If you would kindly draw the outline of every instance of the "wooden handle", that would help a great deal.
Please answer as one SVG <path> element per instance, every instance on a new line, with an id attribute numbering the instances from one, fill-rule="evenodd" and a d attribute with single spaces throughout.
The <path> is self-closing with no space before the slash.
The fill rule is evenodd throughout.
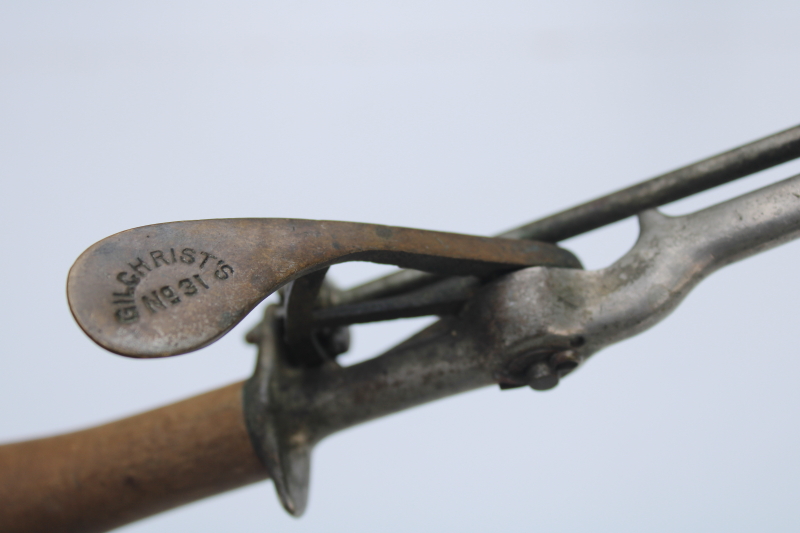
<path id="1" fill-rule="evenodd" d="M 64 532 L 77 533 L 102 532 L 193 501 L 267 478 L 267 472 L 254 453 L 245 425 L 242 407 L 242 383 L 237 383 L 177 403 L 101 426 L 64 435 L 0 446 L 0 531 L 5 533 Z"/>

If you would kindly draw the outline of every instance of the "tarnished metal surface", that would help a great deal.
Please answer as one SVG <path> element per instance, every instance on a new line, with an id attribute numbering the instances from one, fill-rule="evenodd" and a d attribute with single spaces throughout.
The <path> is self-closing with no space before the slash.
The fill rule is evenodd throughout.
<path id="1" fill-rule="evenodd" d="M 315 334 L 313 312 L 328 268 L 326 267 L 290 282 L 283 291 L 283 336 L 288 349 L 287 359 L 296 366 L 317 366 L 332 358 L 333 354 L 327 354 Z"/>
<path id="2" fill-rule="evenodd" d="M 332 362 L 310 370 L 288 366 L 272 309 L 268 309 L 265 319 L 247 338 L 259 345 L 259 358 L 255 374 L 245 387 L 245 414 L 255 448 L 269 470 L 284 507 L 297 516 L 305 509 L 308 491 L 310 455 L 313 446 L 326 436 L 347 427 L 433 400 L 486 385 L 497 384 L 504 388 L 528 385 L 535 389 L 549 389 L 601 348 L 639 333 L 666 317 L 703 278 L 724 265 L 800 236 L 800 175 L 755 192 L 687 216 L 671 218 L 651 209 L 640 215 L 641 234 L 633 249 L 609 268 L 593 271 L 546 267 L 535 267 L 513 272 L 480 288 L 459 315 L 445 318 L 379 357 L 344 369 Z"/>
<path id="3" fill-rule="evenodd" d="M 394 296 L 354 303 L 321 308 L 314 311 L 313 320 L 316 326 L 346 325 L 420 316 L 453 314 L 458 311 L 468 298 L 472 296 L 480 284 L 478 279 L 473 277 L 452 277 L 418 290 Z"/>
<path id="4" fill-rule="evenodd" d="M 695 163 L 627 188 L 498 235 L 505 238 L 534 239 L 547 242 L 557 242 L 592 230 L 637 214 L 647 209 L 657 207 L 794 159 L 800 156 L 800 125 Z M 344 292 L 342 296 L 342 303 L 352 303 L 394 295 L 419 288 L 435 282 L 437 278 L 419 272 L 403 271 L 377 279 Z"/>
<path id="5" fill-rule="evenodd" d="M 67 286 L 70 307 L 79 325 L 96 342 L 112 352 L 135 357 L 160 357 L 189 352 L 209 344 L 230 330 L 260 301 L 288 282 L 330 265 L 346 261 L 373 261 L 444 274 L 490 276 L 532 265 L 580 267 L 580 263 L 570 252 L 549 244 L 356 223 L 283 219 L 229 219 L 165 223 L 133 229 L 106 238 L 86 250 L 71 268 Z"/>
<path id="6" fill-rule="evenodd" d="M 287 284 L 281 292 L 282 304 L 279 315 L 281 319 L 281 333 L 287 349 L 286 360 L 294 366 L 314 367 L 333 360 L 336 356 L 347 351 L 351 342 L 347 323 L 335 324 L 323 324 L 315 323 L 314 311 L 318 307 L 330 307 L 339 292 L 325 278 L 327 267 L 299 278 Z"/>
<path id="7" fill-rule="evenodd" d="M 249 341 L 260 345 L 256 371 L 244 388 L 245 416 L 254 447 L 269 471 L 284 506 L 291 514 L 301 515 L 307 504 L 311 450 L 321 439 L 341 429 L 433 400 L 486 385 L 550 389 L 600 349 L 647 329 L 668 315 L 702 278 L 727 264 L 800 235 L 800 176 L 684 217 L 667 217 L 652 208 L 639 213 L 641 234 L 634 248 L 609 268 L 586 273 L 572 254 L 555 246 L 526 240 L 496 239 L 354 223 L 267 219 L 218 220 L 168 223 L 129 230 L 95 244 L 80 257 L 69 274 L 68 291 L 71 308 L 81 327 L 102 346 L 118 353 L 140 357 L 173 355 L 197 349 L 223 335 L 268 294 L 285 285 L 282 306 L 270 306 L 262 323 L 247 335 Z M 795 157 L 800 146 L 800 128 L 796 128 L 554 216 L 507 235 L 522 237 L 538 234 L 556 240 L 615 220 L 642 208 L 670 201 Z M 449 313 L 438 322 L 379 357 L 344 369 L 333 358 L 347 347 L 346 324 L 430 313 Z M 328 265 L 350 260 L 366 260 L 425 270 L 437 275 L 406 272 L 386 283 L 342 293 L 322 283 Z"/>

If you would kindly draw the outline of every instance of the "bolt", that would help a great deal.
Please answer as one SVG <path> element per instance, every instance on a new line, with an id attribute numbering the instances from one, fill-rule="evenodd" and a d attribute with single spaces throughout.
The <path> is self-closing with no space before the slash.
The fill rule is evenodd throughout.
<path id="1" fill-rule="evenodd" d="M 560 378 L 569 373 L 579 365 L 580 361 L 576 352 L 572 350 L 565 350 L 551 355 L 547 360 L 534 363 L 528 369 L 526 373 L 526 380 L 529 386 L 535 390 L 543 391 L 553 389 L 559 382 Z"/>
<path id="2" fill-rule="evenodd" d="M 553 370 L 547 362 L 539 362 L 531 365 L 526 374 L 528 385 L 535 390 L 543 391 L 554 388 L 559 382 L 559 374 Z"/>

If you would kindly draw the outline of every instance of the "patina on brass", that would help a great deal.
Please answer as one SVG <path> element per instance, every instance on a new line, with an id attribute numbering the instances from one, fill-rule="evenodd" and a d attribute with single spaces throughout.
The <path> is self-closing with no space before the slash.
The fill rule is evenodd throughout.
<path id="1" fill-rule="evenodd" d="M 70 308 L 80 326 L 96 343 L 113 352 L 132 357 L 164 357 L 193 351 L 213 342 L 235 326 L 257 304 L 286 283 L 333 264 L 349 261 L 370 261 L 448 275 L 471 275 L 485 278 L 529 266 L 581 267 L 575 255 L 554 245 L 532 241 L 483 237 L 359 223 L 289 219 L 221 219 L 158 224 L 128 230 L 104 239 L 85 250 L 70 270 L 67 287 Z"/>

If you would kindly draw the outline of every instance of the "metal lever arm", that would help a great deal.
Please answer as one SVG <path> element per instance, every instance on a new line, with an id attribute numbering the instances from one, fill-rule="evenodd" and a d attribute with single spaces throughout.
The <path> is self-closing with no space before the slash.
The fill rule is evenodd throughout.
<path id="1" fill-rule="evenodd" d="M 610 267 L 595 271 L 535 267 L 513 272 L 479 289 L 458 316 L 449 316 L 381 356 L 344 369 L 332 363 L 312 370 L 286 366 L 270 315 L 248 338 L 261 346 L 256 373 L 245 387 L 245 413 L 256 450 L 272 477 L 285 508 L 294 515 L 302 514 L 306 504 L 311 448 L 324 437 L 342 429 L 407 408 L 486 385 L 498 384 L 505 388 L 527 384 L 538 389 L 550 388 L 599 349 L 648 329 L 669 314 L 698 282 L 720 267 L 797 237 L 800 233 L 800 175 L 688 216 L 672 218 L 651 210 L 640 215 L 641 235 L 632 250 Z"/>
<path id="2" fill-rule="evenodd" d="M 79 325 L 94 341 L 112 352 L 134 357 L 162 357 L 197 350 L 224 335 L 263 299 L 285 284 L 333 264 L 356 260 L 391 264 L 442 274 L 491 276 L 532 265 L 580 267 L 579 261 L 569 252 L 549 243 L 493 238 L 358 223 L 288 219 L 226 219 L 167 223 L 132 229 L 107 238 L 88 248 L 70 269 L 67 288 L 70 307 Z"/>

